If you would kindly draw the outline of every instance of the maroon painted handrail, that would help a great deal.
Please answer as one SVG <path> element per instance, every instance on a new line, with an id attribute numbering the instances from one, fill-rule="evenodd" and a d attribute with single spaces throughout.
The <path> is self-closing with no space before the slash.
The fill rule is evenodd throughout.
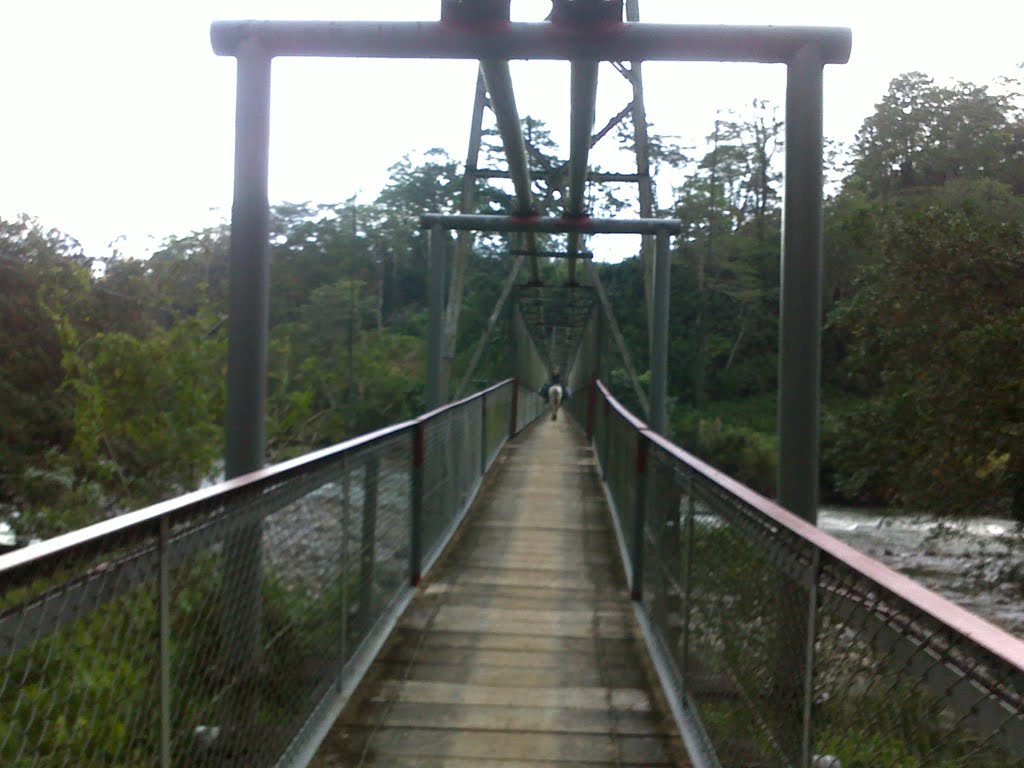
<path id="1" fill-rule="evenodd" d="M 227 501 L 247 492 L 283 481 L 307 471 L 316 464 L 324 463 L 363 446 L 411 430 L 418 424 L 432 419 L 447 411 L 463 406 L 511 383 L 513 379 L 507 379 L 482 391 L 424 414 L 419 417 L 368 433 L 320 450 L 230 479 L 217 484 L 82 528 L 14 551 L 0 556 L 0 577 L 11 577 L 24 568 L 36 568 L 78 549 L 98 544 L 104 539 L 124 537 L 143 532 L 148 526 L 158 526 L 162 518 L 185 518 L 206 508 L 210 504 Z"/>
<path id="2" fill-rule="evenodd" d="M 1024 641 L 929 589 L 913 579 L 896 571 L 868 555 L 841 541 L 744 485 L 651 430 L 616 399 L 602 382 L 598 381 L 597 387 L 613 409 L 654 445 L 693 472 L 721 488 L 774 523 L 815 547 L 830 558 L 929 617 L 971 641 L 989 653 L 1024 672 Z"/>

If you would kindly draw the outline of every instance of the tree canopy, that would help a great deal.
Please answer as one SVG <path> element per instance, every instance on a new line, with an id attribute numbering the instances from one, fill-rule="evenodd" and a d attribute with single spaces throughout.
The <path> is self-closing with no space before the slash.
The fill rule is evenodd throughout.
<path id="1" fill-rule="evenodd" d="M 1024 347 L 1024 125 L 1020 83 L 1010 77 L 992 85 L 938 83 L 920 72 L 895 78 L 849 148 L 833 148 L 839 174 L 826 201 L 825 269 L 826 325 L 823 489 L 837 499 L 957 513 L 1024 511 Z M 73 239 L 26 217 L 0 224 L 0 319 L 4 327 L 0 407 L 0 513 L 23 537 L 46 536 L 192 488 L 220 474 L 226 345 L 228 231 L 225 224 L 169 239 L 150 259 L 90 259 Z M 423 210 L 456 211 L 463 193 L 461 166 L 439 149 L 399 159 L 384 190 L 371 203 L 281 203 L 271 210 L 271 338 L 268 403 L 270 459 L 292 456 L 412 415 L 423 407 L 426 242 L 416 223 Z M 665 211 L 686 223 L 674 252 L 669 366 L 671 422 L 677 440 L 767 493 L 775 480 L 774 407 L 777 367 L 782 122 L 776 106 L 757 100 L 742 111 L 720 114 L 695 152 L 652 134 L 653 159 L 665 178 L 678 180 Z M 459 378 L 497 300 L 509 263 L 502 240 L 481 237 L 471 255 L 453 365 Z M 643 373 L 648 355 L 640 259 L 599 266 L 630 353 Z M 524 120 L 538 205 L 559 204 L 565 194 L 565 162 L 543 123 Z M 507 373 L 500 330 L 475 378 L 486 383 Z M 480 187 L 478 211 L 506 210 L 512 190 L 500 182 Z M 595 188 L 594 204 L 606 214 L 631 206 L 621 187 Z M 632 399 L 622 362 L 613 359 L 607 376 L 626 402 Z M 498 163 L 497 137 L 486 134 L 483 155 Z M 552 262 L 542 269 L 557 282 L 562 267 Z"/>

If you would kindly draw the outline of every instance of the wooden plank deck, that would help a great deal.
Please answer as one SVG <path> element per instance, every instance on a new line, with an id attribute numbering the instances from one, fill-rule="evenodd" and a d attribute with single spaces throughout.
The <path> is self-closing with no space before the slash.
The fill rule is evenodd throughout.
<path id="1" fill-rule="evenodd" d="M 379 766 L 430 768 L 474 766 L 687 766 L 673 726 L 651 691 L 644 656 L 591 454 L 565 417 L 557 421 L 541 420 L 510 443 L 488 479 L 460 535 L 430 579 L 426 581 L 355 696 L 326 739 L 313 763 L 316 768 Z"/>

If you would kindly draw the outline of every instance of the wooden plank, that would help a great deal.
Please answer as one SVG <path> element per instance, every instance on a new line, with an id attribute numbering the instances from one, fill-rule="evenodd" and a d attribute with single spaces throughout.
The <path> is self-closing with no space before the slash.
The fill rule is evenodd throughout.
<path id="1" fill-rule="evenodd" d="M 593 467 L 578 464 L 578 433 L 564 421 L 545 421 L 517 438 L 518 448 L 499 464 L 455 545 L 421 589 L 365 681 L 323 745 L 314 765 L 320 768 L 339 766 L 532 766 L 655 766 L 686 765 L 677 735 L 665 726 L 669 722 L 651 694 L 621 566 L 614 558 L 614 540 Z"/>

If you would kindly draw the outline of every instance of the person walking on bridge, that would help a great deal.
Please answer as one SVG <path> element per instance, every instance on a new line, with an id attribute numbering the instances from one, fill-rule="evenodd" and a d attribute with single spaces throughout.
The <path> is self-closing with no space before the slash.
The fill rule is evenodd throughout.
<path id="1" fill-rule="evenodd" d="M 560 369 L 556 367 L 552 372 L 550 382 L 544 387 L 543 395 L 550 404 L 552 411 L 551 420 L 556 420 L 558 411 L 564 395 L 564 388 L 561 381 L 561 374 Z"/>

